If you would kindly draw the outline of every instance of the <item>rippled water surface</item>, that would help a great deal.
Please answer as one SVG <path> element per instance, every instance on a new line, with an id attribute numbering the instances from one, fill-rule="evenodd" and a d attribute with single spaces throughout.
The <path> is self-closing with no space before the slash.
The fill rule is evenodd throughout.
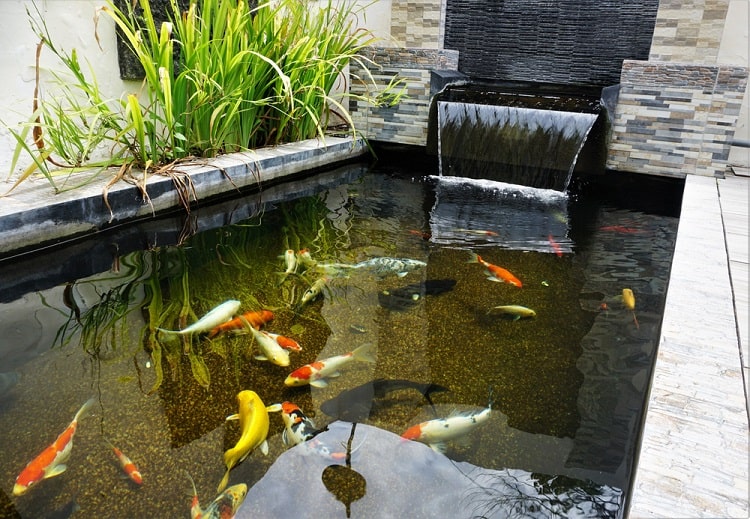
<path id="1" fill-rule="evenodd" d="M 269 412 L 268 455 L 257 449 L 230 471 L 229 485 L 245 483 L 249 491 L 236 517 L 623 517 L 650 373 L 658 338 L 676 231 L 681 184 L 619 174 L 578 180 L 568 194 L 486 182 L 433 177 L 430 172 L 407 167 L 351 165 L 178 217 L 130 236 L 110 233 L 86 243 L 0 264 L 4 287 L 0 299 L 0 517 L 189 517 L 194 481 L 201 507 L 208 508 L 226 469 L 222 455 L 240 440 L 240 424 L 225 417 L 238 412 L 237 394 L 244 389 L 256 392 L 265 405 L 293 401 L 324 432 L 290 449 L 283 444 L 281 413 Z M 174 335 L 156 329 L 181 330 L 227 300 L 240 300 L 240 312 L 267 309 L 274 316 L 262 329 L 295 339 L 303 349 L 289 352 L 289 367 L 257 359 L 258 346 L 248 333 Z M 12 490 L 20 471 L 67 427 L 82 405 L 93 396 L 94 403 L 80 418 L 67 470 L 14 497 Z M 286 387 L 284 378 L 301 365 L 347 353 L 368 344 L 375 362 L 350 362 L 324 387 Z M 481 414 L 490 405 L 489 418 L 458 438 L 433 447 L 399 437 L 410 427 L 427 420 Z M 382 379 L 379 387 L 396 388 L 394 380 L 442 386 L 426 398 L 416 388 L 405 388 L 344 402 L 343 416 L 329 416 L 320 407 L 348 390 Z M 372 258 L 405 258 L 425 263 L 403 275 L 372 267 Z M 122 450 L 141 469 L 143 485 L 126 480 L 108 441 Z M 484 266 L 470 261 L 474 255 L 513 274 L 523 286 L 490 281 Z M 308 250 L 312 260 L 285 277 L 284 251 Z M 532 309 L 536 316 L 516 319 L 494 307 L 514 305 Z M 323 278 L 320 296 L 302 304 L 303 293 Z M 626 287 L 635 293 L 635 310 L 627 308 L 622 296 Z"/>

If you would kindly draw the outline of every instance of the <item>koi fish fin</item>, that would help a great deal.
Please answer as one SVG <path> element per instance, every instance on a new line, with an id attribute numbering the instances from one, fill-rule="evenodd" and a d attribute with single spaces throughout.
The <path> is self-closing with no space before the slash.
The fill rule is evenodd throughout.
<path id="1" fill-rule="evenodd" d="M 230 415 L 225 418 L 225 421 L 238 420 L 239 420 L 239 414 L 232 414 L 234 415 Z"/>
<path id="2" fill-rule="evenodd" d="M 502 283 L 503 281 L 491 275 L 486 278 L 490 281 L 497 282 L 498 282 Z"/>
<path id="3" fill-rule="evenodd" d="M 45 474 L 45 478 L 49 478 L 60 475 L 61 474 L 66 471 L 67 467 L 65 464 L 59 464 L 54 467 Z"/>
<path id="4" fill-rule="evenodd" d="M 433 443 L 429 444 L 430 448 L 434 451 L 441 454 L 445 454 L 447 451 L 447 444 L 444 442 L 436 442 L 438 443 Z"/>
<path id="5" fill-rule="evenodd" d="M 267 440 L 264 440 L 260 447 L 259 447 L 262 453 L 262 454 L 267 455 L 269 451 L 269 448 Z"/>
<path id="6" fill-rule="evenodd" d="M 157 327 L 156 330 L 162 333 L 167 334 L 182 334 L 182 331 L 178 330 L 170 330 L 162 328 Z"/>
<path id="7" fill-rule="evenodd" d="M 310 385 L 314 387 L 320 388 L 324 388 L 328 386 L 328 382 L 324 379 L 319 379 L 314 381 L 310 382 Z M 330 375 L 328 376 L 332 376 L 334 375 Z"/>
<path id="8" fill-rule="evenodd" d="M 288 447 L 290 443 L 289 444 L 288 432 L 286 428 L 282 431 L 282 441 L 285 446 Z"/>
<path id="9" fill-rule="evenodd" d="M 273 404 L 266 407 L 266 410 L 269 412 L 278 412 L 282 411 L 282 405 L 278 403 L 277 404 Z"/>
<path id="10" fill-rule="evenodd" d="M 402 272 L 398 272 L 397 275 L 400 278 L 406 277 L 405 276 L 409 273 L 406 271 Z"/>
<path id="11" fill-rule="evenodd" d="M 468 435 L 465 435 L 455 439 L 456 444 L 461 447 L 464 448 L 471 446 L 472 442 L 472 438 L 471 435 L 467 434 Z"/>
<path id="12" fill-rule="evenodd" d="M 257 360 L 263 361 L 267 361 L 269 360 L 268 357 L 267 357 L 263 355 L 257 355 L 253 357 Z"/>

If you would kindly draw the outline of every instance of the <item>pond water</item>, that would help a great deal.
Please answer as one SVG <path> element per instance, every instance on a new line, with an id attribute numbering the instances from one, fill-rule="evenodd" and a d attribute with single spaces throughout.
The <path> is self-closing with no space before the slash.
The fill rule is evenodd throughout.
<path id="1" fill-rule="evenodd" d="M 322 433 L 291 448 L 282 442 L 282 413 L 269 412 L 268 455 L 257 448 L 229 471 L 229 486 L 245 483 L 249 491 L 236 517 L 620 517 L 624 516 L 669 277 L 682 184 L 622 174 L 576 179 L 568 194 L 473 180 L 439 178 L 413 164 L 355 164 L 286 184 L 299 188 L 297 195 L 274 196 L 274 188 L 191 214 L 183 228 L 168 219 L 134 239 L 144 247 L 132 251 L 115 235 L 103 234 L 78 256 L 64 248 L 37 254 L 35 260 L 0 261 L 0 276 L 6 285 L 0 298 L 0 517 L 190 517 L 194 483 L 202 508 L 209 506 L 226 471 L 223 454 L 241 441 L 240 421 L 225 419 L 238 412 L 238 392 L 251 389 L 266 405 L 294 402 Z M 295 339 L 302 351 L 288 350 L 288 367 L 257 359 L 259 348 L 252 333 L 175 334 L 156 329 L 180 330 L 230 299 L 239 301 L 239 313 L 266 309 L 274 315 L 261 329 Z M 66 472 L 37 483 L 22 495 L 12 495 L 18 474 L 60 434 L 91 397 L 79 420 Z M 300 366 L 357 350 L 370 353 L 344 365 L 326 384 L 287 386 L 284 379 Z M 458 438 L 427 444 L 400 438 L 412 425 L 446 418 L 450 432 L 472 421 Z M 126 478 L 110 445 L 119 447 L 141 469 L 142 486 Z M 284 275 L 286 250 L 308 251 L 312 262 L 301 261 L 294 274 Z M 493 282 L 475 256 L 510 273 L 518 282 Z M 379 260 L 373 258 L 417 259 L 413 268 Z M 320 294 L 303 304 L 303 294 L 319 280 Z M 632 289 L 636 308 L 627 308 L 622 289 Z M 518 305 L 535 313 L 515 320 Z M 100 265 L 86 274 L 81 265 Z"/>

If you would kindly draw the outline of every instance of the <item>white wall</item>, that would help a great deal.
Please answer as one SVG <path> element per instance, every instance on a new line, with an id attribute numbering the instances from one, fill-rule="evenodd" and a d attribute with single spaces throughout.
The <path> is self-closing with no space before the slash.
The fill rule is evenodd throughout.
<path id="1" fill-rule="evenodd" d="M 36 0 L 36 4 L 46 21 L 52 40 L 57 47 L 68 51 L 75 48 L 81 60 L 88 59 L 96 71 L 96 76 L 102 90 L 107 95 L 117 99 L 125 92 L 137 91 L 139 83 L 120 81 L 113 24 L 103 16 L 99 25 L 98 31 L 102 50 L 98 46 L 95 38 L 94 19 L 96 8 L 104 4 L 103 0 Z M 27 7 L 34 14 L 34 2 L 27 0 L 0 0 L 0 9 L 2 13 L 2 29 L 0 33 L 0 69 L 4 76 L 0 83 L 0 120 L 10 126 L 29 118 L 32 112 L 32 102 L 34 89 L 36 44 L 38 40 L 30 26 L 26 12 Z M 4 181 L 8 174 L 11 157 L 15 142 L 5 129 L 5 125 L 0 124 L 0 180 Z M 60 71 L 64 69 L 52 53 L 45 49 L 41 56 L 42 69 Z M 49 87 L 41 92 L 43 96 L 48 91 Z"/>
<path id="2" fill-rule="evenodd" d="M 97 8 L 106 4 L 104 0 L 0 0 L 0 69 L 4 77 L 0 81 L 0 194 L 5 191 L 3 187 L 9 172 L 15 141 L 9 134 L 2 123 L 12 126 L 27 119 L 31 116 L 35 74 L 34 70 L 37 39 L 31 29 L 26 12 L 27 8 L 34 13 L 34 2 L 46 20 L 54 45 L 68 51 L 75 48 L 81 60 L 88 59 L 94 68 L 97 79 L 104 94 L 112 98 L 119 98 L 124 94 L 138 91 L 141 82 L 125 81 L 120 80 L 113 21 L 105 15 L 99 18 L 98 33 L 101 50 L 96 40 L 94 19 Z M 377 38 L 389 38 L 391 0 L 358 0 L 358 5 L 368 8 L 357 21 L 359 25 L 369 27 Z M 43 50 L 41 63 L 43 68 L 60 72 L 64 69 L 49 50 Z M 25 160 L 22 165 L 16 167 L 16 174 L 31 161 Z M 52 88 L 48 86 L 42 94 Z"/>

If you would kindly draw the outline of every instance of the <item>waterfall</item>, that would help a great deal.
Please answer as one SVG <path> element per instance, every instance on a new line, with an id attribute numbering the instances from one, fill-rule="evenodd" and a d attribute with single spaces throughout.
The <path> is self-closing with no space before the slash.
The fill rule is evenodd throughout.
<path id="1" fill-rule="evenodd" d="M 579 155 L 599 114 L 522 107 L 447 101 L 437 101 L 437 142 L 439 158 L 440 175 L 491 180 L 546 189 L 565 191 L 569 183 Z"/>

